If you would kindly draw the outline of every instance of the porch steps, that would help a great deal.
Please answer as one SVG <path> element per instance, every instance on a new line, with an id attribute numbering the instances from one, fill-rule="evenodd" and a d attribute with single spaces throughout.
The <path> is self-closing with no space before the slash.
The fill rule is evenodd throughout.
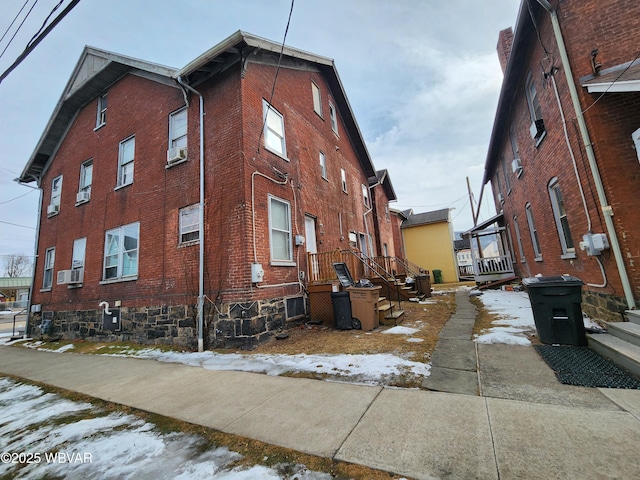
<path id="1" fill-rule="evenodd" d="M 394 310 L 394 305 L 384 297 L 379 297 L 377 306 L 378 318 L 380 325 L 396 325 L 402 322 L 401 318 L 404 314 L 404 310 L 400 310 L 396 307 Z"/>
<path id="2" fill-rule="evenodd" d="M 382 325 L 393 326 L 399 325 L 403 321 L 404 311 L 396 309 L 392 312 L 385 315 L 384 317 L 380 322 Z"/>
<path id="3" fill-rule="evenodd" d="M 635 321 L 640 321 L 640 316 L 635 317 L 627 312 L 627 318 L 632 321 L 626 322 L 607 322 L 607 333 L 601 334 L 587 334 L 588 343 L 590 348 L 632 374 L 640 378 L 640 323 L 635 323 Z"/>

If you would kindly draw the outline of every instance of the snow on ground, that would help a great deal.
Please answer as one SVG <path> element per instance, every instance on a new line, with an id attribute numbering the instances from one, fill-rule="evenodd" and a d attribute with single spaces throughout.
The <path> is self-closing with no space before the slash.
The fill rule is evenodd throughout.
<path id="1" fill-rule="evenodd" d="M 394 354 L 359 354 L 325 355 L 319 354 L 311 355 L 301 354 L 295 355 L 273 354 L 221 354 L 209 351 L 199 353 L 165 352 L 155 349 L 144 349 L 142 350 L 120 351 L 115 356 L 129 356 L 201 367 L 212 370 L 227 370 L 253 372 L 276 376 L 285 373 L 309 372 L 330 375 L 335 379 L 357 383 L 372 384 L 385 384 L 394 377 L 409 374 L 417 376 L 428 376 L 430 372 L 430 365 L 424 363 L 408 361 Z"/>
<path id="2" fill-rule="evenodd" d="M 519 291 L 485 290 L 478 298 L 482 301 L 486 309 L 491 313 L 498 315 L 499 319 L 492 322 L 496 326 L 489 329 L 486 333 L 476 336 L 475 341 L 484 344 L 500 343 L 514 345 L 531 345 L 527 335 L 535 332 L 535 324 L 529 298 L 527 292 Z"/>
<path id="3" fill-rule="evenodd" d="M 160 433 L 154 430 L 155 425 L 128 414 L 106 412 L 87 403 L 74 402 L 53 394 L 45 393 L 38 387 L 18 383 L 10 379 L 0 378 L 0 453 L 0 477 L 33 479 L 48 478 L 84 479 L 118 478 L 198 480 L 204 478 L 229 480 L 270 479 L 330 480 L 332 475 L 307 470 L 303 465 L 296 465 L 291 475 L 282 475 L 275 469 L 259 465 L 251 467 L 230 467 L 231 463 L 243 457 L 225 447 L 210 446 L 203 437 L 179 433 Z M 20 469 L 19 460 L 26 465 Z"/>

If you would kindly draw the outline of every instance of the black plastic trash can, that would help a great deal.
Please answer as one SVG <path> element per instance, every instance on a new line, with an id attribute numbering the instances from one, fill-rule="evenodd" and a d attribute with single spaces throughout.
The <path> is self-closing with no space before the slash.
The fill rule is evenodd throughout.
<path id="1" fill-rule="evenodd" d="M 353 324 L 350 297 L 349 292 L 332 292 L 331 297 L 334 317 L 335 327 L 338 329 L 343 330 L 352 329 L 352 322 Z"/>
<path id="2" fill-rule="evenodd" d="M 558 344 L 582 346 L 587 345 L 581 307 L 583 282 L 576 277 L 564 275 L 565 276 L 533 277 L 524 279 L 523 284 L 526 288 L 531 304 L 538 336 L 541 342 L 547 344 Z"/>

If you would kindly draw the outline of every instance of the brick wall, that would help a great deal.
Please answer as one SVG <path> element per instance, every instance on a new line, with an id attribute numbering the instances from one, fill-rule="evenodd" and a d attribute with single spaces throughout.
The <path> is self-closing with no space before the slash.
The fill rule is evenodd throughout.
<path id="1" fill-rule="evenodd" d="M 561 103 L 567 122 L 568 137 L 576 159 L 576 166 L 584 193 L 592 232 L 607 233 L 591 171 L 579 132 L 556 42 L 547 13 L 539 10 L 536 20 L 542 42 L 549 53 L 545 52 L 533 33 L 527 53 L 519 52 L 519 57 L 528 64 L 519 80 L 522 86 L 512 103 L 512 114 L 510 123 L 514 125 L 524 172 L 520 178 L 513 173 L 510 164 L 513 158 L 508 131 L 503 134 L 502 154 L 506 164 L 512 192 L 507 192 L 502 169 L 496 168 L 492 182 L 497 209 L 504 208 L 505 220 L 511 229 L 514 244 L 516 240 L 512 216 L 517 215 L 527 264 L 517 262 L 516 269 L 521 276 L 571 274 L 593 285 L 602 284 L 603 278 L 597 261 L 578 248 L 589 226 L 563 130 L 561 114 L 550 78 L 542 76 L 541 65 L 548 71 L 553 63 L 558 69 L 555 78 Z M 617 237 L 620 243 L 635 297 L 640 299 L 640 274 L 637 265 L 640 254 L 640 221 L 637 192 L 640 188 L 640 167 L 631 139 L 631 133 L 640 127 L 640 93 L 607 94 L 593 105 L 599 94 L 590 94 L 579 86 L 579 78 L 591 74 L 591 50 L 599 48 L 598 60 L 607 68 L 633 60 L 638 53 L 637 46 L 640 35 L 640 5 L 634 2 L 586 1 L 582 2 L 562 2 L 558 6 L 561 25 L 581 101 L 609 204 L 613 209 Z M 625 297 L 611 249 L 599 257 L 606 269 L 607 287 L 585 286 L 586 299 L 601 318 L 605 316 L 603 304 L 598 298 L 609 297 L 612 317 L 619 317 L 620 299 Z M 563 196 L 571 233 L 576 250 L 574 258 L 561 258 L 562 252 L 547 186 L 554 176 L 558 180 Z M 529 132 L 531 121 L 524 91 L 526 76 L 529 72 L 533 75 L 547 134 L 537 147 Z M 525 210 L 526 203 L 530 203 L 542 251 L 542 261 L 535 261 Z M 503 208 L 497 200 L 499 183 L 505 200 Z"/>

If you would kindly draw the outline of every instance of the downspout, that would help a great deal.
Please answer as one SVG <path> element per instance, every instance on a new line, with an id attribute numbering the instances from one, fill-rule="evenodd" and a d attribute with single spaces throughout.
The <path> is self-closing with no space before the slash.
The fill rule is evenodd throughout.
<path id="1" fill-rule="evenodd" d="M 204 301 L 204 188 L 205 184 L 204 163 L 204 103 L 202 94 L 189 85 L 184 82 L 181 76 L 177 76 L 177 81 L 183 88 L 192 92 L 199 96 L 199 288 L 197 312 L 198 322 L 198 352 L 204 352 L 204 337 L 203 333 L 204 325 L 203 313 Z"/>
<path id="2" fill-rule="evenodd" d="M 582 111 L 579 99 L 562 34 L 556 11 L 547 0 L 536 0 L 550 14 L 551 22 L 558 47 L 572 101 L 589 164 L 608 232 L 609 240 L 615 259 L 629 310 L 636 309 L 635 301 L 619 244 L 617 238 L 614 224 L 612 219 L 613 213 L 612 208 L 608 203 L 590 138 Z"/>
<path id="3" fill-rule="evenodd" d="M 374 257 L 373 250 L 373 244 L 370 233 L 368 228 L 367 215 L 373 211 L 373 202 L 374 200 L 371 189 L 379 185 L 381 183 L 377 182 L 372 185 L 368 185 L 367 188 L 369 193 L 369 197 L 371 205 L 368 210 L 364 212 L 363 217 L 364 222 L 365 226 L 365 230 L 367 237 L 366 241 L 367 241 L 369 248 L 369 257 Z"/>
<path id="4" fill-rule="evenodd" d="M 29 293 L 25 324 L 24 339 L 28 338 L 28 327 L 32 304 L 32 299 L 35 286 L 36 263 L 38 258 L 38 250 L 40 231 L 41 216 L 42 210 L 43 191 L 41 187 L 41 177 L 33 177 L 36 181 L 37 187 L 31 187 L 31 186 L 21 182 L 17 178 L 18 184 L 39 190 L 39 197 L 37 217 L 36 232 L 34 243 L 34 249 L 31 282 Z"/>

